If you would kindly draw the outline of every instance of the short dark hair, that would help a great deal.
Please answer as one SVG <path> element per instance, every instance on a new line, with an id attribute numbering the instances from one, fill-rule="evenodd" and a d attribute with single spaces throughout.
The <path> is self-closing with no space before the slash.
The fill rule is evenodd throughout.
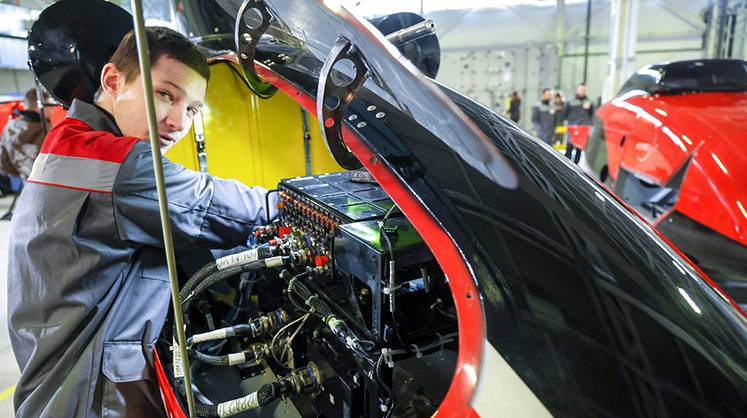
<path id="1" fill-rule="evenodd" d="M 544 88 L 542 91 L 543 95 L 546 92 L 550 92 L 551 90 L 551 88 Z"/>
<path id="2" fill-rule="evenodd" d="M 184 64 L 198 73 L 208 82 L 210 73 L 206 58 L 191 41 L 181 34 L 171 29 L 164 27 L 146 27 L 146 32 L 150 53 L 150 60 L 152 66 L 162 57 L 166 56 Z M 115 65 L 117 69 L 125 75 L 125 81 L 129 82 L 139 74 L 139 67 L 136 41 L 132 30 L 124 36 L 109 62 Z"/>

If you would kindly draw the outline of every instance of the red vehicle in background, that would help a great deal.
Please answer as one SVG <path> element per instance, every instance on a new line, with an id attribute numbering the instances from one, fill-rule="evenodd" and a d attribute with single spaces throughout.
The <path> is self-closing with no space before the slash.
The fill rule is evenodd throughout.
<path id="1" fill-rule="evenodd" d="M 614 99 L 600 107 L 596 114 L 592 136 L 587 147 L 586 159 L 596 176 L 612 185 L 615 193 L 652 221 L 659 231 L 697 264 L 743 307 L 747 302 L 747 130 L 747 61 L 718 59 L 685 61 L 651 65 L 640 70 L 628 80 Z"/>

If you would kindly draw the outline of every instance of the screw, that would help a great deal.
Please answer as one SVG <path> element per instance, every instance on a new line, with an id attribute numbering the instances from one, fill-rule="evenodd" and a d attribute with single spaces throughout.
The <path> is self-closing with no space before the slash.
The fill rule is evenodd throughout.
<path id="1" fill-rule="evenodd" d="M 359 128 L 363 128 L 367 126 L 368 125 L 364 122 L 360 122 L 356 125 L 358 129 Z"/>
<path id="2" fill-rule="evenodd" d="M 378 119 L 380 119 L 384 118 L 385 114 L 384 112 L 379 112 L 374 116 Z"/>
<path id="3" fill-rule="evenodd" d="M 367 110 L 370 112 L 372 112 L 376 110 L 376 106 L 375 105 L 371 105 L 367 107 Z"/>

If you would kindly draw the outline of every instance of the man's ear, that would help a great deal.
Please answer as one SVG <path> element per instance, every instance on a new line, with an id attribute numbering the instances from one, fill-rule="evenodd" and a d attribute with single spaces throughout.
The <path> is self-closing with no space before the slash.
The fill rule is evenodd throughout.
<path id="1" fill-rule="evenodd" d="M 117 97 L 123 83 L 124 74 L 119 71 L 113 63 L 107 63 L 102 69 L 100 82 L 102 91 L 113 97 Z"/>

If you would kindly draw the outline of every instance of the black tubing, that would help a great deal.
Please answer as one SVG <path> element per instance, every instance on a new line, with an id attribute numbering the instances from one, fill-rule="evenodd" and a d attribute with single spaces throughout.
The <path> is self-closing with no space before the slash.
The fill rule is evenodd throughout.
<path id="1" fill-rule="evenodd" d="M 195 358 L 200 361 L 207 364 L 217 366 L 229 366 L 230 364 L 228 355 L 221 355 L 217 356 L 205 354 L 200 352 L 196 350 L 191 350 Z M 248 350 L 243 352 L 245 356 L 245 362 L 250 361 L 256 358 L 256 354 L 252 350 Z"/>
<path id="2" fill-rule="evenodd" d="M 200 417 L 209 418 L 219 418 L 216 405 L 207 405 L 202 403 L 197 399 L 195 399 L 195 412 L 196 416 Z M 186 397 L 186 388 L 185 384 L 184 377 L 175 377 L 175 385 L 178 392 L 182 397 Z"/>

